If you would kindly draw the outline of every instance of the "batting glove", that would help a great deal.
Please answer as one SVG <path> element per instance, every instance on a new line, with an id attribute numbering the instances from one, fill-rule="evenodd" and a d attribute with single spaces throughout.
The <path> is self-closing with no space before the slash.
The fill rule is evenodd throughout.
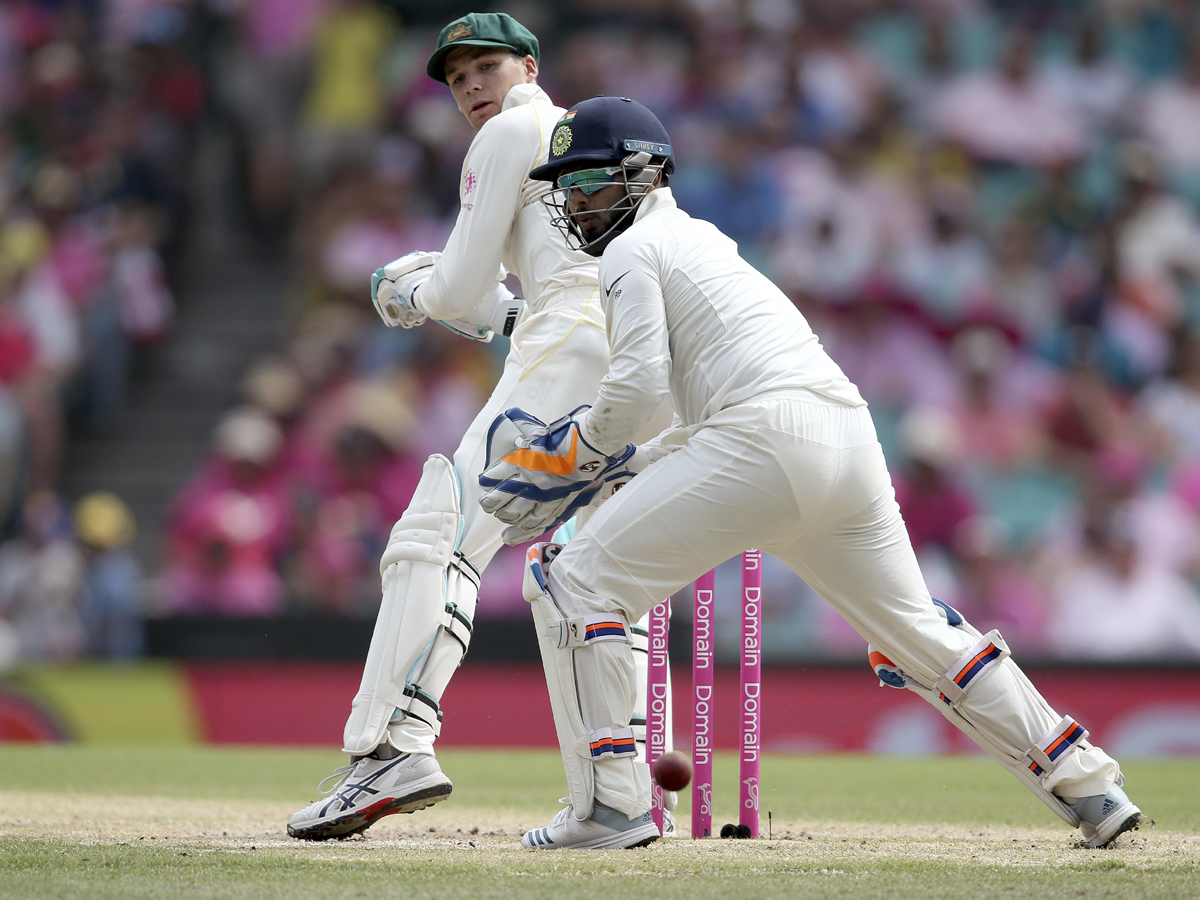
<path id="1" fill-rule="evenodd" d="M 480 499 L 481 507 L 509 526 L 501 535 L 506 544 L 520 544 L 570 519 L 578 510 L 596 500 L 600 492 L 612 483 L 632 478 L 625 466 L 634 454 L 636 448 L 631 443 L 619 453 L 609 456 L 589 445 L 583 437 L 577 416 L 591 407 L 584 405 L 548 425 L 518 408 L 512 408 L 496 418 L 489 429 L 486 450 L 487 467 L 479 477 L 479 484 L 487 490 Z"/>
<path id="2" fill-rule="evenodd" d="M 498 282 L 485 294 L 476 307 L 459 319 L 451 320 L 434 320 L 457 335 L 482 342 L 490 342 L 494 334 L 498 333 L 506 337 L 510 336 L 525 306 L 525 301 L 514 296 L 503 283 Z"/>
<path id="3" fill-rule="evenodd" d="M 387 326 L 409 328 L 422 324 L 428 318 L 416 309 L 413 300 L 416 289 L 430 277 L 433 266 L 441 254 L 437 252 L 416 251 L 408 254 L 380 268 L 372 275 L 371 292 L 372 301 L 379 315 Z"/>

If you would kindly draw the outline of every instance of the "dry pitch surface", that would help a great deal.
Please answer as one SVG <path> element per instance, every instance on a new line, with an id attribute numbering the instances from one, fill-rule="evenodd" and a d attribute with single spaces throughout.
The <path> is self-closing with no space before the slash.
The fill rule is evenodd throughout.
<path id="1" fill-rule="evenodd" d="M 773 838 L 751 841 L 670 839 L 635 851 L 530 853 L 518 847 L 522 832 L 549 820 L 560 778 L 552 753 L 443 754 L 443 764 L 458 782 L 453 798 L 421 814 L 386 818 L 362 837 L 316 844 L 288 839 L 282 824 L 312 793 L 315 782 L 337 758 L 326 753 L 187 749 L 153 751 L 0 748 L 0 897 L 449 897 L 555 897 L 599 890 L 631 897 L 702 897 L 958 898 L 989 894 L 1004 897 L 1200 897 L 1200 763 L 1146 763 L 1126 767 L 1148 797 L 1134 795 L 1143 806 L 1162 809 L 1158 819 L 1104 852 L 1079 849 L 1069 831 L 993 766 L 975 759 L 889 761 L 869 758 L 776 757 L 763 766 Z M 733 791 L 731 759 L 722 768 Z M 719 808 L 715 824 L 733 817 Z"/>

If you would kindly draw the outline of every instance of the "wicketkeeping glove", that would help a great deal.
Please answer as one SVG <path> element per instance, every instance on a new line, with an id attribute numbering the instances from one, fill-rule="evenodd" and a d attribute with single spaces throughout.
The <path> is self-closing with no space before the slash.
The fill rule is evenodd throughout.
<path id="1" fill-rule="evenodd" d="M 431 276 L 433 266 L 441 254 L 437 252 L 416 251 L 391 262 L 374 273 L 371 280 L 371 299 L 378 313 L 388 327 L 412 328 L 423 323 L 427 317 L 416 309 L 412 302 L 415 290 Z"/>
<path id="2" fill-rule="evenodd" d="M 486 467 L 478 481 L 486 491 L 480 499 L 481 507 L 509 526 L 501 535 L 509 545 L 525 542 L 560 524 L 597 498 L 601 491 L 615 483 L 628 481 L 634 474 L 625 468 L 636 450 L 630 443 L 620 453 L 609 456 L 590 446 L 582 437 L 578 416 L 591 407 L 584 405 L 548 425 L 518 408 L 512 408 L 496 418 L 489 429 L 486 448 Z"/>

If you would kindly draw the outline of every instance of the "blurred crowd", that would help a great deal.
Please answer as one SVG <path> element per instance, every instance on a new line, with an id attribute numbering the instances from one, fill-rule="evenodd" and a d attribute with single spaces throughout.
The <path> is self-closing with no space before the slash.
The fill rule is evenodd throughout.
<path id="1" fill-rule="evenodd" d="M 871 405 L 911 536 L 932 590 L 984 631 L 997 626 L 1021 655 L 1109 661 L 1200 659 L 1200 9 L 1191 0 L 580 0 L 569 5 L 526 0 L 502 5 L 541 37 L 541 84 L 560 105 L 601 93 L 635 97 L 654 109 L 671 132 L 679 167 L 671 186 L 684 209 L 716 224 L 791 297 Z M 439 249 L 456 216 L 460 162 L 473 133 L 424 66 L 439 27 L 471 6 L 360 0 L 119 0 L 109 3 L 12 3 L 0 8 L 0 101 L 7 123 L 0 156 L 0 496 L 9 546 L 31 554 L 62 530 L 88 565 L 89 544 L 54 494 L 64 438 L 74 421 L 100 427 L 118 406 L 140 351 L 169 333 L 177 268 L 197 200 L 187 192 L 196 128 L 228 134 L 230 201 L 245 252 L 288 264 L 289 342 L 265 351 L 241 382 L 241 402 L 216 426 L 208 461 L 173 501 L 162 570 L 146 573 L 145 608 L 158 614 L 270 615 L 328 613 L 371 619 L 379 600 L 378 556 L 430 452 L 450 452 L 488 393 L 506 346 L 462 341 L 432 323 L 410 332 L 382 328 L 367 302 L 370 272 L 412 249 Z M 862 652 L 861 641 L 791 574 L 767 568 L 768 657 Z M 502 551 L 485 575 L 479 617 L 522 615 L 518 553 Z M 14 623 L 20 606 L 0 549 L 0 614 Z M 88 621 L 85 591 L 76 591 L 79 623 Z"/>
<path id="2" fill-rule="evenodd" d="M 0 313 L 0 539 L 0 663 L 12 656 L 14 646 L 25 656 L 69 657 L 85 652 L 134 657 L 141 651 L 140 625 L 112 630 L 102 607 L 142 616 L 142 574 L 126 548 L 134 527 L 126 504 L 105 493 L 106 514 L 79 497 L 74 509 L 60 493 L 65 450 L 72 434 L 110 429 L 148 352 L 170 334 L 175 312 L 173 272 L 188 224 L 187 177 L 191 136 L 204 108 L 205 84 L 197 65 L 179 50 L 189 25 L 185 9 L 159 5 L 133 17 L 128 4 L 17 2 L 0 4 Z M 108 565 L 111 552 L 121 556 L 121 565 Z"/>

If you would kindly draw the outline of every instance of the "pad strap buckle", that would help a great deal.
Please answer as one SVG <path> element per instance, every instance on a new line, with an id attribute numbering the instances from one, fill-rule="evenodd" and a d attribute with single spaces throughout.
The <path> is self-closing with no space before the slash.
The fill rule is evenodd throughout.
<path id="1" fill-rule="evenodd" d="M 943 701 L 952 707 L 956 707 L 960 704 L 971 684 L 975 683 L 984 672 L 1001 662 L 1010 655 L 1010 651 L 998 630 L 992 630 L 983 636 L 977 644 L 961 656 L 942 678 L 938 680 L 934 686 Z"/>
<path id="2" fill-rule="evenodd" d="M 404 701 L 396 707 L 402 710 L 408 715 L 428 724 L 435 731 L 435 736 L 439 734 L 443 715 L 438 702 L 434 697 L 415 684 L 406 684 L 402 692 Z"/>
<path id="3" fill-rule="evenodd" d="M 607 757 L 620 759 L 625 758 L 632 759 L 636 757 L 637 750 L 635 737 L 632 727 L 605 727 L 590 731 L 587 737 L 577 742 L 576 751 L 582 756 L 593 760 Z"/>
<path id="4" fill-rule="evenodd" d="M 632 638 L 629 627 L 623 616 L 615 613 L 600 613 L 564 619 L 552 626 L 550 636 L 557 639 L 558 649 L 579 649 L 595 642 L 608 641 L 619 641 L 632 644 Z"/>
<path id="5" fill-rule="evenodd" d="M 454 550 L 449 565 L 458 571 L 472 583 L 478 592 L 481 582 L 481 574 L 478 570 L 461 551 Z"/>
<path id="6" fill-rule="evenodd" d="M 473 624 L 471 620 L 455 603 L 447 601 L 445 605 L 443 623 L 443 628 L 462 645 L 464 656 L 467 651 L 473 630 Z"/>
<path id="7" fill-rule="evenodd" d="M 1040 778 L 1052 772 L 1071 751 L 1078 748 L 1088 736 L 1089 732 L 1069 716 L 1065 717 L 1033 747 L 1028 751 L 1022 762 L 1032 772 Z"/>

